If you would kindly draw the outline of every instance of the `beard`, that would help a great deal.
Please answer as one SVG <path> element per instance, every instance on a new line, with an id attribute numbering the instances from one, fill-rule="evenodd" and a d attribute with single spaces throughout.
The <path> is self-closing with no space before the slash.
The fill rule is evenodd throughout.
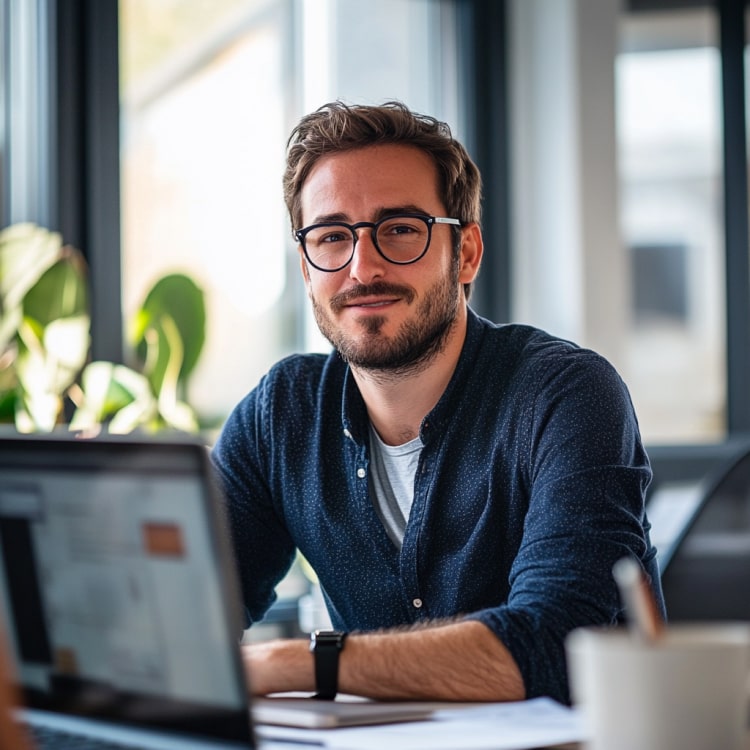
<path id="1" fill-rule="evenodd" d="M 435 283 L 418 303 L 414 315 L 402 324 L 394 336 L 388 337 L 381 332 L 387 321 L 387 316 L 368 315 L 357 321 L 363 331 L 356 335 L 349 335 L 336 326 L 330 313 L 311 295 L 312 308 L 320 331 L 348 364 L 370 371 L 393 374 L 412 373 L 421 369 L 443 350 L 458 313 L 459 288 L 457 263 L 452 263 L 449 277 Z M 359 285 L 330 299 L 330 310 L 334 313 L 344 308 L 349 301 L 368 295 L 399 295 L 408 305 L 414 301 L 416 294 L 412 288 L 383 282 L 377 282 L 370 285 Z"/>

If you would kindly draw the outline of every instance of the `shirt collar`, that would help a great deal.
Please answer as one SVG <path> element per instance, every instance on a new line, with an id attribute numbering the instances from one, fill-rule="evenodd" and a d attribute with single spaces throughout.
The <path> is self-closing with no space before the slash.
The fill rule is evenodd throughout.
<path id="1" fill-rule="evenodd" d="M 481 345 L 482 331 L 487 323 L 469 308 L 467 312 L 467 329 L 465 339 L 456 369 L 445 391 L 432 411 L 424 418 L 420 431 L 421 440 L 426 444 L 432 435 L 439 434 L 452 412 L 452 403 L 455 393 L 465 387 L 465 381 L 469 377 Z M 369 420 L 366 407 L 350 367 L 335 352 L 331 355 L 337 358 L 345 370 L 343 381 L 341 413 L 342 428 L 345 434 L 361 444 L 368 440 Z"/>

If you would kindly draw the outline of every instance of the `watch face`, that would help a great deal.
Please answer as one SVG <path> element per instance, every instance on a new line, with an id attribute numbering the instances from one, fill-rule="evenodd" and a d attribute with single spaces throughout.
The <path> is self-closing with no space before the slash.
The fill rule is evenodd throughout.
<path id="1" fill-rule="evenodd" d="M 342 648 L 346 633 L 335 631 L 326 631 L 316 630 L 311 635 L 311 648 L 314 648 L 319 645 L 334 645 L 340 648 Z"/>

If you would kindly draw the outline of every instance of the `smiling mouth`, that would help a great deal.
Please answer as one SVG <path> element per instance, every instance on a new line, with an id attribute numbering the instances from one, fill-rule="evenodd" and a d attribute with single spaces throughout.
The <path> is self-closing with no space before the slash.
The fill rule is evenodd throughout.
<path id="1" fill-rule="evenodd" d="M 379 309 L 400 302 L 411 303 L 415 296 L 414 292 L 411 288 L 381 283 L 376 283 L 368 287 L 362 286 L 355 287 L 331 298 L 330 305 L 334 311 L 340 311 L 347 308 L 366 309 Z"/>
<path id="2" fill-rule="evenodd" d="M 378 308 L 393 304 L 399 301 L 399 298 L 389 298 L 387 299 L 353 301 L 346 304 L 343 307 L 356 308 L 369 308 L 367 309 Z"/>

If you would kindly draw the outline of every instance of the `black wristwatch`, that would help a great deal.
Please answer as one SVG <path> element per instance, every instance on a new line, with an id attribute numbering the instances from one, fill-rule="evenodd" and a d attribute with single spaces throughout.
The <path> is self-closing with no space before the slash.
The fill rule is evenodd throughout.
<path id="1" fill-rule="evenodd" d="M 347 633 L 335 631 L 316 630 L 311 633 L 310 640 L 310 650 L 313 654 L 315 663 L 316 694 L 314 697 L 318 699 L 333 700 L 338 692 L 338 675 L 339 655 L 343 648 Z"/>

